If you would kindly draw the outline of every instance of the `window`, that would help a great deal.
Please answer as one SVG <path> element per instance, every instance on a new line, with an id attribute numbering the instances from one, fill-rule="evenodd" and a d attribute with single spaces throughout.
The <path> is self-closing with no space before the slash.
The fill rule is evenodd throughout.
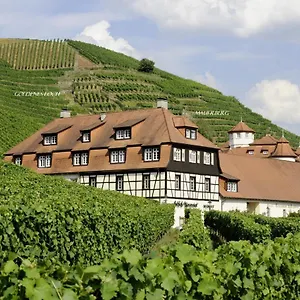
<path id="1" fill-rule="evenodd" d="M 287 214 L 286 209 L 283 209 L 283 217 L 287 217 Z"/>
<path id="2" fill-rule="evenodd" d="M 201 152 L 199 151 L 197 151 L 197 163 L 200 164 L 201 158 Z"/>
<path id="3" fill-rule="evenodd" d="M 74 153 L 73 156 L 73 165 L 76 166 L 84 165 L 88 165 L 88 161 L 89 157 L 88 152 L 82 152 L 78 153 Z"/>
<path id="4" fill-rule="evenodd" d="M 239 134 L 238 132 L 236 135 L 237 138 L 240 138 L 241 136 L 240 132 Z"/>
<path id="5" fill-rule="evenodd" d="M 270 216 L 270 209 L 271 208 L 267 207 L 267 216 Z"/>
<path id="6" fill-rule="evenodd" d="M 123 176 L 121 175 L 117 175 L 116 178 L 116 190 L 119 191 L 123 191 Z"/>
<path id="7" fill-rule="evenodd" d="M 127 129 L 118 129 L 116 132 L 116 139 L 130 139 L 131 137 L 131 131 L 128 127 Z"/>
<path id="8" fill-rule="evenodd" d="M 196 130 L 194 129 L 188 129 L 188 127 L 185 131 L 185 135 L 187 139 L 196 139 Z"/>
<path id="9" fill-rule="evenodd" d="M 157 147 L 153 148 L 146 148 L 144 151 L 144 161 L 159 161 L 160 157 L 160 149 Z"/>
<path id="10" fill-rule="evenodd" d="M 14 158 L 14 162 L 15 164 L 20 166 L 21 164 L 22 166 L 22 157 L 20 156 L 15 156 Z"/>
<path id="11" fill-rule="evenodd" d="M 143 177 L 143 189 L 145 190 L 149 190 L 150 188 L 150 175 L 148 174 L 144 174 Z"/>
<path id="12" fill-rule="evenodd" d="M 253 155 L 254 153 L 254 151 L 253 150 L 249 150 L 246 152 L 250 155 Z"/>
<path id="13" fill-rule="evenodd" d="M 190 176 L 190 189 L 191 191 L 195 191 L 196 189 L 196 177 L 194 176 Z"/>
<path id="14" fill-rule="evenodd" d="M 112 152 L 111 150 L 111 154 L 110 157 L 111 163 L 125 163 L 125 150 L 113 150 Z"/>
<path id="15" fill-rule="evenodd" d="M 181 161 L 184 162 L 185 160 L 185 149 L 181 149 Z"/>
<path id="16" fill-rule="evenodd" d="M 196 163 L 197 157 L 197 152 L 193 150 L 189 150 L 189 162 L 192 163 Z"/>
<path id="17" fill-rule="evenodd" d="M 176 190 L 180 190 L 181 184 L 181 176 L 179 175 L 175 175 L 175 188 Z"/>
<path id="18" fill-rule="evenodd" d="M 89 185 L 95 187 L 97 187 L 97 183 L 96 176 L 90 176 L 89 179 Z"/>
<path id="19" fill-rule="evenodd" d="M 205 178 L 205 187 L 204 191 L 206 192 L 210 192 L 210 178 Z"/>
<path id="20" fill-rule="evenodd" d="M 248 138 L 249 137 L 249 133 L 245 133 L 245 137 Z"/>
<path id="21" fill-rule="evenodd" d="M 264 155 L 268 155 L 268 150 L 262 150 L 262 154 Z"/>
<path id="22" fill-rule="evenodd" d="M 237 183 L 235 182 L 227 182 L 227 191 L 232 192 L 237 192 Z"/>
<path id="23" fill-rule="evenodd" d="M 40 155 L 38 158 L 38 168 L 50 168 L 51 166 L 51 156 L 50 154 L 48 155 Z"/>
<path id="24" fill-rule="evenodd" d="M 44 136 L 43 143 L 45 145 L 56 145 L 57 143 L 57 136 L 55 135 L 46 135 L 48 136 Z"/>
<path id="25" fill-rule="evenodd" d="M 211 154 L 207 152 L 204 152 L 204 164 L 209 165 L 211 164 Z"/>
<path id="26" fill-rule="evenodd" d="M 90 132 L 83 132 L 82 135 L 82 142 L 86 143 L 84 142 L 90 142 Z"/>
<path id="27" fill-rule="evenodd" d="M 174 148 L 174 158 L 173 156 L 174 161 L 181 161 L 181 149 L 178 148 Z"/>

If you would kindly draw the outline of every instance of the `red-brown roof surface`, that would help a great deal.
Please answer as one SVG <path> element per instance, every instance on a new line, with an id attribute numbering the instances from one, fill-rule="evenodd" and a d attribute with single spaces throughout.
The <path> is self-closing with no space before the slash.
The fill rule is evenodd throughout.
<path id="1" fill-rule="evenodd" d="M 252 158 L 244 156 L 231 155 L 220 153 L 220 165 L 223 172 L 240 179 L 238 186 L 238 193 L 231 192 L 227 192 L 221 184 L 220 187 L 220 192 L 221 196 L 226 197 L 240 199 L 267 200 L 290 201 L 300 202 L 300 187 L 299 183 L 300 173 L 300 163 L 284 161 L 273 159 Z"/>
<path id="2" fill-rule="evenodd" d="M 277 145 L 274 151 L 271 155 L 273 157 L 298 157 L 292 149 L 287 139 L 283 137 L 281 137 L 277 144 Z"/>
<path id="3" fill-rule="evenodd" d="M 263 137 L 259 139 L 257 139 L 250 145 L 276 145 L 278 141 L 278 139 L 277 139 L 271 135 L 268 134 Z"/>
<path id="4" fill-rule="evenodd" d="M 6 155 L 11 155 L 17 153 L 39 153 L 44 152 L 46 148 L 52 151 L 77 150 L 82 150 L 102 148 L 118 148 L 122 146 L 126 146 L 141 145 L 146 146 L 159 145 L 165 143 L 171 143 L 186 144 L 218 149 L 213 143 L 198 133 L 196 140 L 188 139 L 175 127 L 173 122 L 176 117 L 168 110 L 161 108 L 151 109 L 129 111 L 108 113 L 103 123 L 99 118 L 99 115 L 88 115 L 57 119 L 50 123 L 40 130 L 7 152 Z M 125 140 L 115 140 L 113 137 L 115 131 L 113 127 L 123 124 L 135 124 L 139 123 L 134 126 L 131 139 Z M 50 146 L 42 146 L 42 134 L 53 130 L 53 128 L 69 128 L 58 134 L 58 145 Z M 91 142 L 87 143 L 82 143 L 80 139 L 81 135 L 81 131 L 92 127 L 97 129 L 91 131 Z M 182 122 L 188 126 L 198 127 L 193 123 L 184 117 L 180 117 Z"/>
<path id="5" fill-rule="evenodd" d="M 240 122 L 230 130 L 229 129 L 228 133 L 241 132 L 249 132 L 254 133 L 256 132 L 252 129 L 246 124 L 242 121 Z"/>

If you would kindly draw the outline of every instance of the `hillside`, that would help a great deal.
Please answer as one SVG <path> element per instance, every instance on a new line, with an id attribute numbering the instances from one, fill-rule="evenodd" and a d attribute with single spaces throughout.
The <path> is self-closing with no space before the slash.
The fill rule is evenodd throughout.
<path id="1" fill-rule="evenodd" d="M 227 140 L 227 131 L 243 118 L 246 123 L 256 131 L 256 139 L 270 132 L 277 137 L 281 137 L 282 129 L 260 115 L 254 113 L 242 104 L 234 97 L 224 95 L 220 92 L 195 81 L 184 79 L 158 69 L 152 74 L 137 72 L 138 61 L 130 57 L 97 46 L 76 41 L 49 41 L 0 39 L 0 93 L 0 104 L 1 108 L 0 119 L 1 132 L 0 153 L 8 149 L 54 118 L 59 116 L 60 108 L 67 106 L 72 110 L 73 114 L 80 113 L 98 113 L 103 111 L 126 110 L 130 109 L 154 107 L 157 97 L 168 97 L 170 110 L 176 114 L 186 114 L 199 125 L 199 131 L 214 142 L 220 145 Z M 28 92 L 43 92 L 47 91 L 60 92 L 60 95 L 17 95 L 19 91 Z M 285 131 L 285 136 L 294 147 L 298 146 L 299 139 L 297 135 Z M 208 115 L 212 111 L 227 111 L 222 115 Z"/>

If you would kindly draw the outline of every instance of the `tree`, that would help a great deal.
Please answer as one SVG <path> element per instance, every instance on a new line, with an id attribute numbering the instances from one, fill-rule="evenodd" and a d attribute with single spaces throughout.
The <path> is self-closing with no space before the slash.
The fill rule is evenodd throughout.
<path id="1" fill-rule="evenodd" d="M 138 71 L 143 72 L 152 73 L 154 69 L 154 64 L 156 64 L 152 61 L 148 59 L 145 58 L 141 60 L 138 68 Z"/>

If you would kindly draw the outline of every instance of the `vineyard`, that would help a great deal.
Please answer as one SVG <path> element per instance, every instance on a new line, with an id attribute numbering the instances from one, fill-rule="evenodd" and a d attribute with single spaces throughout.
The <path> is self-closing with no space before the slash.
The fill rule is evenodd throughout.
<path id="1" fill-rule="evenodd" d="M 16 40 L 0 43 L 0 59 L 7 61 L 14 69 L 21 70 L 36 70 L 40 69 L 44 70 L 49 69 L 54 69 L 73 68 L 75 61 L 75 52 L 73 48 L 68 45 L 65 41 L 59 40 L 46 41 L 34 40 Z"/>
<path id="2" fill-rule="evenodd" d="M 0 125 L 4 124 L 5 132 L 3 138 L 0 142 L 0 154 L 32 133 L 41 126 L 59 115 L 59 108 L 66 106 L 72 109 L 73 114 L 80 113 L 95 113 L 155 107 L 157 97 L 167 97 L 169 101 L 169 108 L 175 115 L 185 114 L 199 126 L 200 133 L 219 145 L 227 141 L 228 137 L 227 131 L 239 122 L 241 118 L 252 128 L 256 131 L 256 139 L 268 133 L 280 138 L 282 129 L 261 116 L 253 112 L 238 101 L 235 97 L 223 95 L 221 92 L 197 82 L 179 77 L 158 69 L 151 74 L 136 71 L 140 63 L 133 58 L 101 47 L 81 42 L 68 40 L 64 41 L 58 40 L 49 41 L 6 39 L 0 39 L 0 60 L 7 63 L 5 67 L 3 62 L 0 67 L 0 104 L 4 109 L 1 113 Z M 13 94 L 19 91 L 50 91 L 61 92 L 60 97 L 18 97 Z M 285 131 L 285 136 L 294 147 L 298 147 L 299 137 L 294 134 Z M 28 126 L 21 126 L 20 114 L 22 110 L 22 119 Z"/>

